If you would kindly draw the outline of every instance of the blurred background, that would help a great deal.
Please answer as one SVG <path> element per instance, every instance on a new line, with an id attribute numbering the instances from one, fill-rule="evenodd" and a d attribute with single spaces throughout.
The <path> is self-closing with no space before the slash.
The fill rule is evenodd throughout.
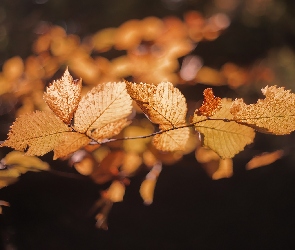
<path id="1" fill-rule="evenodd" d="M 100 83 L 107 81 L 119 81 L 123 78 L 138 82 L 157 83 L 163 81 L 171 81 L 186 97 L 190 115 L 200 103 L 203 90 L 211 86 L 216 96 L 233 98 L 242 97 L 248 104 L 262 97 L 260 89 L 268 85 L 283 86 L 295 92 L 295 2 L 290 0 L 110 0 L 87 0 L 81 1 L 59 0 L 0 0 L 0 6 L 0 130 L 0 140 L 5 140 L 10 125 L 19 115 L 47 108 L 42 98 L 45 87 L 55 79 L 60 78 L 67 66 L 74 78 L 82 77 L 85 91 Z M 217 249 L 294 249 L 295 219 L 294 215 L 295 199 L 294 134 L 283 136 L 257 134 L 254 144 L 248 147 L 229 162 L 225 170 L 220 168 L 220 160 L 211 152 L 203 151 L 195 140 L 184 154 L 160 154 L 150 147 L 149 141 L 111 145 L 93 152 L 98 158 L 117 147 L 123 148 L 128 154 L 129 163 L 138 160 L 135 166 L 136 174 L 130 174 L 123 202 L 114 203 L 110 210 L 105 210 L 108 215 L 108 230 L 98 229 L 94 204 L 104 195 L 100 192 L 110 187 L 111 179 L 103 181 L 88 176 L 81 169 L 67 166 L 70 159 L 53 161 L 51 152 L 40 159 L 49 163 L 51 171 L 32 172 L 19 167 L 1 165 L 0 171 L 12 171 L 7 178 L 0 175 L 0 200 L 9 202 L 10 206 L 2 202 L 0 246 L 4 249 Z M 153 201 L 149 206 L 144 203 L 139 191 L 148 173 L 153 170 L 151 161 L 155 158 L 163 163 L 163 168 L 157 179 Z M 124 132 L 125 137 L 152 132 L 154 128 L 147 124 L 142 114 L 138 114 L 132 128 Z M 249 161 L 261 153 L 267 156 L 254 164 Z M 0 159 L 4 158 L 11 149 L 1 148 Z"/>

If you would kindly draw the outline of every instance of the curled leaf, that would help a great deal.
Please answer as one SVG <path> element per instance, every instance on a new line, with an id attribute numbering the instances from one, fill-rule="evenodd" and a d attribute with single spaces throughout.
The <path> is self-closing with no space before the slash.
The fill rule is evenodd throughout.
<path id="1" fill-rule="evenodd" d="M 1 165 L 6 166 L 8 166 L 7 167 L 0 170 L 0 188 L 7 186 L 17 181 L 17 179 L 20 175 L 25 173 L 29 171 L 44 171 L 49 170 L 49 165 L 38 158 L 34 156 L 28 156 L 23 154 L 25 153 L 18 151 L 13 151 L 9 153 L 1 160 Z"/>
<path id="2" fill-rule="evenodd" d="M 295 130 L 295 94 L 291 93 L 290 94 L 290 90 L 286 90 L 282 87 L 278 87 L 274 86 L 268 87 L 268 86 L 261 90 L 265 97 L 265 99 L 259 99 L 256 104 L 246 105 L 242 99 L 236 99 L 232 104 L 230 111 L 234 119 L 241 123 L 245 124 L 252 127 L 260 132 L 273 134 L 280 135 L 288 134 Z"/>

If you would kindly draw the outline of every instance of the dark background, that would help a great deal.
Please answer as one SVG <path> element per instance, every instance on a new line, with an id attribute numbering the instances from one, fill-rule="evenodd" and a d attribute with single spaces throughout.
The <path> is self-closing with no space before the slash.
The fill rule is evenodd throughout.
<path id="1" fill-rule="evenodd" d="M 131 185 L 127 188 L 124 202 L 114 204 L 109 216 L 109 231 L 96 229 L 94 215 L 89 214 L 90 209 L 100 196 L 99 192 L 102 187 L 94 184 L 88 179 L 83 177 L 68 177 L 52 173 L 28 173 L 22 176 L 18 182 L 0 190 L 0 199 L 10 202 L 10 207 L 4 207 L 0 220 L 1 233 L 0 247 L 6 249 L 132 249 L 295 249 L 295 191 L 294 134 L 286 136 L 257 135 L 254 144 L 234 158 L 234 174 L 232 178 L 215 181 L 211 180 L 192 155 L 188 155 L 180 162 L 173 166 L 164 166 L 156 186 L 154 202 L 151 206 L 144 206 L 138 191 L 147 171 L 143 170 L 131 180 Z M 46 21 L 63 26 L 70 33 L 87 36 L 104 27 L 118 26 L 126 20 L 154 15 L 160 17 L 171 15 L 182 16 L 186 10 L 198 10 L 205 13 L 210 13 L 210 8 L 214 9 L 214 1 L 187 1 L 109 0 L 105 1 L 85 0 L 81 1 L 59 0 L 1 0 L 0 5 L 5 14 L 0 23 L 6 30 L 6 38 L 0 41 L 0 64 L 12 56 L 19 55 L 24 58 L 30 54 L 31 45 L 36 37 L 34 30 L 40 21 Z M 219 67 L 226 62 L 231 61 L 239 65 L 246 66 L 267 55 L 269 49 L 289 47 L 293 52 L 295 46 L 295 5 L 293 1 L 270 1 L 282 3 L 285 7 L 283 16 L 274 22 L 266 15 L 248 17 L 255 25 L 247 23 L 240 17 L 249 1 L 241 1 L 239 7 L 231 13 L 231 26 L 214 42 L 200 43 L 194 52 L 202 57 L 208 66 Z M 249 171 L 245 171 L 245 165 L 255 154 L 286 148 L 287 155 L 269 166 Z M 41 158 L 50 162 L 53 168 L 66 172 L 75 172 L 60 161 L 51 162 L 52 154 Z M 6 138 L 6 131 L 1 131 L 1 140 Z"/>

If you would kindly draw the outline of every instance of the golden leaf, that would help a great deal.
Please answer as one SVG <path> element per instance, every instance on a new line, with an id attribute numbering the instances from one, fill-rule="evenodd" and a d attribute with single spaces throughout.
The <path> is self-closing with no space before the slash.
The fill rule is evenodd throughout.
<path id="1" fill-rule="evenodd" d="M 160 130 L 164 131 L 163 133 L 155 135 L 153 142 L 155 146 L 158 150 L 166 151 L 183 150 L 189 138 L 189 128 L 180 128 L 176 130 L 169 130 L 171 129 L 185 125 L 185 121 L 187 110 L 186 99 L 178 89 L 174 87 L 172 83 L 166 82 L 162 82 L 158 85 L 156 85 L 141 83 L 140 84 L 127 82 L 127 90 L 130 95 L 152 122 L 160 125 Z"/>
<path id="2" fill-rule="evenodd" d="M 153 139 L 153 143 L 155 147 L 159 150 L 164 151 L 169 151 L 184 150 L 188 140 L 190 132 L 188 127 L 183 127 L 185 128 L 181 128 L 174 130 L 170 130 L 166 132 L 159 134 L 155 135 Z"/>
<path id="3" fill-rule="evenodd" d="M 103 126 L 92 131 L 91 136 L 94 140 L 99 141 L 104 140 L 102 139 L 110 138 L 114 136 L 119 134 L 122 130 L 124 128 L 130 124 L 132 122 L 124 118 L 113 122 L 111 122 Z"/>
<path id="4" fill-rule="evenodd" d="M 172 83 L 168 82 L 162 82 L 157 85 L 142 83 L 133 83 L 127 82 L 127 90 L 131 97 L 135 100 L 138 105 L 153 123 L 166 125 L 170 125 L 171 128 L 185 124 L 185 120 L 187 111 L 186 99 L 178 89 L 174 87 Z"/>
<path id="5" fill-rule="evenodd" d="M 86 133 L 89 137 L 94 138 L 94 137 L 100 139 L 101 134 L 98 130 L 103 129 L 107 136 L 112 135 L 119 133 L 115 125 L 117 121 L 120 126 L 120 130 L 128 123 L 122 119 L 130 115 L 132 111 L 132 101 L 126 90 L 126 84 L 123 82 L 113 83 L 109 82 L 109 83 L 100 84 L 87 93 L 81 100 L 75 113 L 74 120 L 74 129 L 81 133 Z"/>
<path id="6" fill-rule="evenodd" d="M 82 79 L 74 81 L 67 68 L 60 80 L 53 81 L 47 89 L 43 96 L 44 100 L 53 112 L 65 123 L 69 124 L 78 106 L 81 96 L 82 83 Z"/>
<path id="7" fill-rule="evenodd" d="M 59 141 L 59 143 L 54 149 L 54 160 L 58 158 L 67 156 L 72 153 L 87 145 L 91 142 L 91 141 L 92 140 L 85 135 L 80 133 L 74 132 L 70 132 L 64 134 Z"/>
<path id="8" fill-rule="evenodd" d="M 256 104 L 246 105 L 242 99 L 236 99 L 232 104 L 230 111 L 234 117 L 237 121 L 252 127 L 260 132 L 266 133 L 270 133 L 280 135 L 288 134 L 295 130 L 295 94 L 291 93 L 290 94 L 290 90 L 286 90 L 282 87 L 278 87 L 274 86 L 268 87 L 268 86 L 261 90 L 265 97 L 265 99 L 259 99 Z"/>
<path id="9" fill-rule="evenodd" d="M 205 116 L 199 116 L 196 114 L 194 114 L 192 122 L 194 123 L 195 129 L 199 132 L 204 136 L 203 141 L 204 145 L 210 148 L 214 151 L 222 158 L 231 158 L 239 152 L 244 149 L 245 145 L 252 143 L 255 136 L 255 133 L 253 129 L 245 125 L 237 123 L 234 121 L 230 121 L 234 118 L 230 112 L 230 108 L 232 101 L 228 99 L 222 99 L 222 105 L 221 109 L 216 112 L 212 117 L 208 118 Z"/>
<path id="10" fill-rule="evenodd" d="M 16 119 L 11 128 L 9 132 L 8 137 L 1 146 L 11 147 L 17 150 L 22 151 L 27 150 L 26 153 L 28 155 L 36 155 L 41 156 L 54 149 L 59 143 L 68 133 L 72 131 L 70 127 L 69 127 L 50 111 L 36 111 L 35 113 L 23 115 Z"/>
<path id="11" fill-rule="evenodd" d="M 203 93 L 204 96 L 204 100 L 201 107 L 195 111 L 196 114 L 206 116 L 208 117 L 213 115 L 217 110 L 221 108 L 221 98 L 217 97 L 216 98 L 213 94 L 212 88 L 206 88 Z"/>

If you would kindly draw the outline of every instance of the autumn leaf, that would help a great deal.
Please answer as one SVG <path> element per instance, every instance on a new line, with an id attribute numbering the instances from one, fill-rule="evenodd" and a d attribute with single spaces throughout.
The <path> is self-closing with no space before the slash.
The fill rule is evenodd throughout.
<path id="1" fill-rule="evenodd" d="M 174 87 L 172 83 L 166 82 L 162 82 L 157 85 L 142 83 L 139 84 L 127 82 L 127 91 L 150 120 L 152 122 L 160 125 L 159 128 L 163 133 L 155 135 L 153 142 L 156 148 L 163 151 L 183 150 L 189 137 L 189 128 L 181 128 L 173 131 L 174 128 L 184 126 L 187 110 L 186 99 L 178 89 Z"/>
<path id="2" fill-rule="evenodd" d="M 45 101 L 50 108 L 61 120 L 67 124 L 69 124 L 73 117 L 73 115 L 78 106 L 81 96 L 82 80 L 73 80 L 73 78 L 69 72 L 67 68 L 60 80 L 53 81 L 46 90 L 43 96 Z"/>
<path id="3" fill-rule="evenodd" d="M 138 105 L 153 123 L 158 124 L 168 125 L 172 128 L 180 125 L 184 125 L 187 111 L 186 99 L 178 89 L 174 87 L 172 83 L 168 82 L 162 82 L 157 85 L 142 83 L 133 83 L 127 82 L 127 90 L 131 97 L 135 100 Z"/>
<path id="4" fill-rule="evenodd" d="M 290 90 L 286 90 L 282 87 L 278 87 L 274 86 L 268 87 L 268 86 L 261 90 L 265 97 L 265 99 L 259 99 L 256 104 L 246 105 L 242 99 L 236 99 L 232 104 L 230 111 L 234 119 L 242 123 L 252 127 L 260 132 L 273 134 L 280 135 L 288 134 L 295 130 L 295 94 L 291 93 L 290 94 Z"/>
<path id="5" fill-rule="evenodd" d="M 204 99 L 204 100 L 201 107 L 194 112 L 198 115 L 201 115 L 209 117 L 213 115 L 217 110 L 221 108 L 221 98 L 217 97 L 215 97 L 213 93 L 212 88 L 207 88 L 203 91 Z"/>
<path id="6" fill-rule="evenodd" d="M 132 122 L 124 118 L 113 122 L 111 122 L 101 127 L 96 129 L 91 133 L 91 137 L 95 140 L 97 141 L 101 141 L 106 138 L 110 138 L 114 136 L 119 134 L 122 130 L 124 128 L 130 124 Z"/>
<path id="7" fill-rule="evenodd" d="M 132 101 L 126 90 L 126 84 L 123 82 L 113 83 L 109 82 L 109 83 L 100 84 L 87 93 L 81 100 L 75 113 L 74 118 L 74 129 L 81 133 L 86 133 L 86 135 L 94 139 L 100 139 L 107 136 L 118 134 L 118 127 L 121 129 L 129 123 L 125 119 L 132 113 Z M 101 136 L 100 130 L 104 130 L 105 136 Z"/>
<path id="8" fill-rule="evenodd" d="M 195 113 L 192 120 L 194 124 L 196 130 L 203 135 L 203 144 L 208 147 L 214 151 L 222 158 L 231 158 L 239 152 L 243 150 L 246 145 L 252 143 L 255 136 L 255 133 L 253 129 L 245 125 L 232 121 L 233 117 L 230 111 L 232 101 L 228 99 L 222 99 L 222 105 L 221 109 L 217 111 L 214 115 L 208 118 L 205 116 L 199 116 Z"/>
<path id="9" fill-rule="evenodd" d="M 54 149 L 54 156 L 53 158 L 54 160 L 58 158 L 67 156 L 83 147 L 88 145 L 91 141 L 91 139 L 85 135 L 80 133 L 74 132 L 70 132 L 68 133 L 64 133 L 62 137 L 60 139 L 58 144 Z"/>
<path id="10" fill-rule="evenodd" d="M 16 119 L 11 128 L 8 135 L 8 139 L 4 141 L 1 147 L 5 146 L 13 148 L 20 151 L 26 151 L 26 155 L 36 155 L 41 156 L 54 149 L 65 136 L 67 136 L 73 130 L 60 120 L 55 114 L 50 111 L 36 111 L 35 113 L 23 115 Z"/>
<path id="11" fill-rule="evenodd" d="M 170 151 L 183 150 L 185 147 L 189 138 L 190 132 L 188 127 L 183 127 L 185 128 L 181 128 L 174 130 L 170 130 L 166 132 L 159 134 L 155 135 L 153 139 L 153 143 L 158 150 L 166 151 Z"/>

